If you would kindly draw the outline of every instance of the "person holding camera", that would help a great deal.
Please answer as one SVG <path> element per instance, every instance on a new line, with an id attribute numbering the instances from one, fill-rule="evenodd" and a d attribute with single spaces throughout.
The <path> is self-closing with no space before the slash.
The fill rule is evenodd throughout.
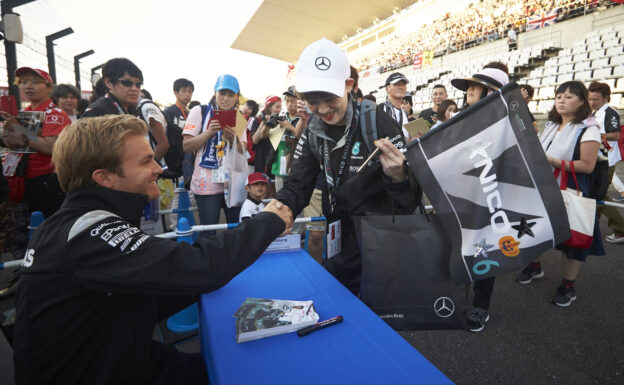
<path id="1" fill-rule="evenodd" d="M 253 121 L 249 129 L 252 135 L 253 149 L 255 152 L 255 157 L 254 172 L 266 173 L 272 180 L 276 177 L 271 173 L 271 165 L 268 161 L 269 157 L 273 151 L 273 148 L 269 138 L 271 129 L 275 127 L 286 118 L 279 115 L 281 111 L 282 101 L 278 96 L 270 95 L 265 100 L 264 107 L 257 118 Z M 268 197 L 274 197 L 275 193 L 275 186 L 272 181 L 269 186 Z"/>

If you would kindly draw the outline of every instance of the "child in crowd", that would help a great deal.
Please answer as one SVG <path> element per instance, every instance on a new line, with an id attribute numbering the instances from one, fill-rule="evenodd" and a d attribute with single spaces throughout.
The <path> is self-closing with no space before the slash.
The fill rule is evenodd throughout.
<path id="1" fill-rule="evenodd" d="M 246 187 L 246 190 L 248 194 L 247 198 L 241 208 L 239 221 L 250 218 L 263 210 L 265 205 L 262 201 L 266 194 L 268 186 L 268 179 L 265 173 L 256 172 L 249 175 Z"/>

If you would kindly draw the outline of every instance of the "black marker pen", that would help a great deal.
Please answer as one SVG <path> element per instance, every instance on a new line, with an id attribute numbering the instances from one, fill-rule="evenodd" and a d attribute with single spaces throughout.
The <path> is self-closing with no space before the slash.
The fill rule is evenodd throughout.
<path id="1" fill-rule="evenodd" d="M 323 321 L 307 327 L 299 330 L 297 334 L 301 337 L 305 336 L 317 330 L 319 330 L 326 327 L 337 324 L 343 321 L 343 316 L 337 316 L 324 321 Z"/>

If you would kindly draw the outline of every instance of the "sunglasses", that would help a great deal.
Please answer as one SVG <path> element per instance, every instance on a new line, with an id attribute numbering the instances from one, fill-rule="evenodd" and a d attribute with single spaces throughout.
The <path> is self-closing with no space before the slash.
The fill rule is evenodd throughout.
<path id="1" fill-rule="evenodd" d="M 138 82 L 134 82 L 130 80 L 124 79 L 119 79 L 118 82 L 122 84 L 124 86 L 130 88 L 134 85 L 138 88 L 141 88 L 143 84 L 144 83 L 140 81 Z"/>

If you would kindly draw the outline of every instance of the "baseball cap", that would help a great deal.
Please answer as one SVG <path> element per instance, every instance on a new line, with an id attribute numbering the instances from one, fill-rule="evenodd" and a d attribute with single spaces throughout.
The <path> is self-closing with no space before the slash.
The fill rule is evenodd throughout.
<path id="1" fill-rule="evenodd" d="M 17 76 L 21 76 L 25 74 L 26 73 L 33 73 L 44 79 L 46 81 L 51 84 L 53 84 L 52 78 L 50 76 L 47 72 L 40 69 L 37 69 L 29 67 L 20 67 L 15 71 L 15 75 Z"/>
<path id="2" fill-rule="evenodd" d="M 287 91 L 286 91 L 282 94 L 286 96 L 291 96 L 297 98 L 297 96 L 295 86 L 292 86 L 288 87 Z"/>
<path id="3" fill-rule="evenodd" d="M 390 84 L 394 84 L 400 81 L 404 81 L 409 84 L 409 80 L 402 74 L 398 72 L 396 72 L 392 74 L 386 79 L 385 86 L 386 86 Z"/>
<path id="4" fill-rule="evenodd" d="M 340 97 L 344 96 L 345 88 L 345 82 L 350 76 L 350 66 L 346 53 L 337 45 L 328 39 L 324 38 L 309 44 L 303 51 L 297 64 L 297 68 L 295 78 L 296 88 L 299 93 L 316 92 L 326 92 Z"/>
<path id="5" fill-rule="evenodd" d="M 257 183 L 266 183 L 268 186 L 268 178 L 266 174 L 258 172 L 253 172 L 255 173 L 250 174 L 247 179 L 247 185 L 251 185 Z"/>
<path id="6" fill-rule="evenodd" d="M 227 74 L 218 77 L 214 88 L 215 92 L 225 89 L 230 90 L 235 93 L 239 93 L 240 91 L 238 80 L 234 76 Z"/>
<path id="7" fill-rule="evenodd" d="M 451 80 L 451 84 L 456 88 L 462 91 L 467 91 L 471 83 L 479 84 L 491 90 L 495 91 L 509 83 L 509 76 L 502 70 L 494 68 L 485 68 L 472 76 L 472 77 L 460 79 L 455 79 Z"/>
<path id="8" fill-rule="evenodd" d="M 267 106 L 268 104 L 276 102 L 281 101 L 281 98 L 277 96 L 273 95 L 270 95 L 266 97 L 264 105 Z"/>

